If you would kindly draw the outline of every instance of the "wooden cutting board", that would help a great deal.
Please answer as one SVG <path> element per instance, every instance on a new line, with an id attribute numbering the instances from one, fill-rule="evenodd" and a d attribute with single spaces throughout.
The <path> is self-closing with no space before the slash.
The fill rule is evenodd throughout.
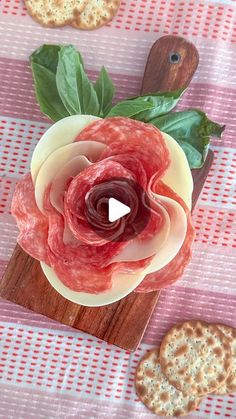
<path id="1" fill-rule="evenodd" d="M 100 308 L 89 308 L 75 304 L 65 299 L 54 290 L 42 272 L 39 262 L 30 257 L 17 245 L 8 265 L 6 272 L 0 283 L 0 297 L 6 299 L 71 327 L 91 334 L 127 350 L 132 351 L 136 349 L 144 333 L 151 315 L 158 300 L 159 292 L 153 292 L 146 294 L 139 294 L 133 293 L 116 303 Z M 198 65 L 198 52 L 194 46 L 182 38 L 170 36 L 166 36 L 158 40 L 152 47 L 147 63 L 142 86 L 142 93 L 149 93 L 157 91 L 171 91 L 188 85 Z M 193 205 L 195 205 L 203 186 L 213 160 L 213 153 L 209 152 L 207 160 L 202 169 L 193 171 L 194 182 Z"/>

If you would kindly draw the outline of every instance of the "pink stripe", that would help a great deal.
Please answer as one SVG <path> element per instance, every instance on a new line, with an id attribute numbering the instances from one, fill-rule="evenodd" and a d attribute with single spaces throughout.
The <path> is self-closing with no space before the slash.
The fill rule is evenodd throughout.
<path id="1" fill-rule="evenodd" d="M 193 253 L 191 261 L 185 270 L 183 277 L 176 282 L 176 287 L 186 287 L 190 289 L 190 287 L 194 293 L 194 289 L 199 289 L 203 291 L 210 290 L 216 293 L 223 292 L 226 300 L 228 295 L 232 295 L 236 300 L 236 284 L 235 280 L 236 264 L 236 249 L 224 246 L 216 245 L 212 246 L 195 240 L 194 244 L 192 249 Z M 227 264 L 227 269 L 224 268 Z"/>
<path id="2" fill-rule="evenodd" d="M 151 418 L 154 416 L 138 401 L 131 405 L 128 401 L 123 400 L 122 404 L 115 399 L 100 400 L 97 395 L 94 403 L 94 398 L 82 392 L 78 399 L 78 393 L 75 397 L 68 394 L 55 395 L 55 393 L 44 391 L 38 388 L 33 389 L 31 388 L 22 387 L 22 384 L 18 387 L 5 384 L 0 384 L 1 394 L 0 415 L 7 417 L 12 408 L 22 412 L 22 417 L 40 417 L 44 418 L 53 417 L 64 417 L 69 414 L 81 418 L 95 418 L 99 413 L 99 418 L 115 417 L 120 419 L 133 418 L 137 418 L 137 415 L 141 415 L 142 418 Z M 200 405 L 197 412 L 185 417 L 193 419 L 208 415 L 210 413 L 210 409 L 222 415 L 227 412 L 229 417 L 233 417 L 236 412 L 236 401 L 234 396 L 223 398 L 216 396 L 210 396 L 205 398 Z M 131 385 L 131 392 L 133 390 Z"/>
<path id="3" fill-rule="evenodd" d="M 21 413 L 22 417 L 33 418 L 47 418 L 51 417 L 64 418 L 70 415 L 74 417 L 82 419 L 95 418 L 113 418 L 122 419 L 133 418 L 135 419 L 139 416 L 146 419 L 153 418 L 153 414 L 146 409 L 140 402 L 136 402 L 136 404 L 131 406 L 128 402 L 118 403 L 113 400 L 101 401 L 96 396 L 96 403 L 91 397 L 85 398 L 72 397 L 64 394 L 58 395 L 44 391 L 27 389 L 17 389 L 7 385 L 1 385 L 1 398 L 0 415 L 7 417 L 12 408 Z M 194 414 L 185 416 L 188 419 L 200 418 L 204 407 L 203 403 L 200 407 L 199 412 Z M 233 409 L 232 414 L 235 413 Z"/>
<path id="4" fill-rule="evenodd" d="M 236 327 L 236 295 L 231 295 L 227 292 L 215 292 L 207 290 L 191 289 L 190 277 L 188 281 L 188 286 L 183 287 L 181 284 L 162 291 L 156 309 L 155 309 L 145 335 L 142 341 L 149 344 L 154 344 L 161 339 L 170 326 L 177 322 L 185 319 L 198 318 L 213 322 L 224 322 Z M 56 330 L 74 331 L 75 330 L 63 325 L 36 313 L 30 311 L 22 307 L 1 299 L 0 304 L 0 321 L 5 322 L 19 322 L 24 325 L 38 327 L 49 328 Z M 212 275 L 214 277 L 214 270 Z"/>
<path id="5" fill-rule="evenodd" d="M 14 116 L 18 118 L 34 120 L 35 121 L 43 121 L 48 122 L 48 120 L 40 111 L 36 101 L 33 88 L 33 84 L 30 67 L 27 62 L 12 59 L 0 58 L 0 77 L 3 81 L 1 88 L 2 90 L 2 95 L 0 101 L 0 114 L 3 116 Z M 137 77 L 116 74 L 112 74 L 111 76 L 115 85 L 118 86 L 116 96 L 116 100 L 122 100 L 124 97 L 136 95 L 140 89 L 140 79 Z M 96 79 L 98 75 L 98 71 L 87 71 L 92 80 Z"/>
<path id="6" fill-rule="evenodd" d="M 20 322 L 20 324 L 40 328 L 38 327 L 46 328 L 50 328 L 54 330 L 60 330 L 71 331 L 71 328 L 46 317 L 42 315 L 36 313 L 25 308 L 8 301 L 4 300 L 0 300 L 0 321 L 6 323 L 11 322 L 16 323 Z"/>
<path id="7" fill-rule="evenodd" d="M 206 291 L 177 286 L 175 286 L 162 291 L 155 310 L 153 314 L 147 330 L 142 341 L 149 344 L 155 344 L 160 341 L 169 328 L 177 322 L 192 319 L 199 319 L 215 323 L 216 322 L 221 322 L 236 327 L 236 296 L 233 296 L 219 292 Z"/>
<path id="8" fill-rule="evenodd" d="M 2 87 L 2 103 L 0 103 L 0 114 L 4 116 L 9 116 L 37 121 L 48 121 L 41 113 L 35 99 L 32 84 L 32 80 L 29 66 L 26 62 L 12 59 L 0 58 L 0 76 L 3 80 Z M 223 140 L 214 139 L 213 144 L 234 147 L 234 133 L 235 127 L 234 116 L 236 112 L 236 89 L 222 88 L 216 86 L 212 84 L 192 83 L 179 106 L 180 110 L 197 107 L 207 111 L 209 116 L 223 124 L 226 123 L 227 127 Z M 127 97 L 139 94 L 141 83 L 141 78 L 134 76 L 113 73 L 111 76 L 117 88 L 116 100 L 121 100 Z M 98 73 L 95 71 L 88 72 L 94 80 Z"/>
<path id="9" fill-rule="evenodd" d="M 0 278 L 2 277 L 6 269 L 8 261 L 6 260 L 0 260 Z M 1 307 L 1 302 L 0 305 Z M 1 308 L 0 310 L 1 312 Z"/>

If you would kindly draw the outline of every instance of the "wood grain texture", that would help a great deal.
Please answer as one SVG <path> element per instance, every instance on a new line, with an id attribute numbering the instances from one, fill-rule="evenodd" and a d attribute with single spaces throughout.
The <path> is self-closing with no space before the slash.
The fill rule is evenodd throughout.
<path id="1" fill-rule="evenodd" d="M 156 41 L 152 47 L 147 62 L 142 87 L 142 93 L 149 93 L 157 91 L 171 91 L 180 89 L 188 86 L 197 68 L 199 61 L 199 56 L 196 47 L 185 39 L 180 37 L 168 36 L 164 36 Z M 178 62 L 173 62 L 172 56 L 174 59 L 176 55 L 180 58 Z"/>
<path id="2" fill-rule="evenodd" d="M 28 255 L 17 245 L 0 284 L 0 296 L 15 303 L 60 322 L 96 336 L 108 342 L 130 351 L 135 350 L 139 344 L 158 299 L 159 292 L 153 292 L 146 294 L 137 294 L 133 293 L 116 303 L 101 308 L 87 308 L 70 302 L 56 292 L 49 283 L 41 270 L 39 262 L 33 259 Z M 194 46 L 181 38 L 165 37 L 156 42 L 150 53 L 142 87 L 142 93 L 160 90 L 172 90 L 186 86 L 191 79 L 197 66 L 197 53 Z M 201 170 L 194 171 L 194 184 L 193 205 L 195 205 L 212 162 L 213 154 L 209 153 L 206 164 Z M 180 44 L 181 52 L 187 67 L 180 63 L 170 65 L 175 67 L 174 73 L 169 74 L 169 62 L 167 62 L 170 52 Z"/>

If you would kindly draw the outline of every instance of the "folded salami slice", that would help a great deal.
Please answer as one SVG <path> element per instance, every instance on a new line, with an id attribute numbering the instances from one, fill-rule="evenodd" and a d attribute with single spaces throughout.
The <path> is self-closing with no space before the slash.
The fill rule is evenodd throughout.
<path id="1" fill-rule="evenodd" d="M 101 155 L 100 160 L 104 159 L 110 156 L 126 155 L 134 157 L 138 160 L 143 167 L 146 173 L 148 182 L 154 174 L 155 175 L 160 177 L 164 174 L 170 163 L 169 157 L 169 153 L 164 140 L 160 131 L 155 128 L 154 126 L 122 117 L 115 117 L 101 120 L 91 124 L 80 133 L 76 140 L 79 141 L 92 141 L 92 140 L 104 143 L 108 146 Z"/>
<path id="2" fill-rule="evenodd" d="M 47 244 L 48 232 L 48 219 L 39 210 L 36 204 L 34 187 L 30 172 L 29 174 L 24 175 L 21 180 L 16 186 L 12 201 L 11 210 L 12 215 L 15 217 L 20 233 L 18 236 L 17 240 L 21 247 L 34 258 L 48 263 L 48 248 Z"/>

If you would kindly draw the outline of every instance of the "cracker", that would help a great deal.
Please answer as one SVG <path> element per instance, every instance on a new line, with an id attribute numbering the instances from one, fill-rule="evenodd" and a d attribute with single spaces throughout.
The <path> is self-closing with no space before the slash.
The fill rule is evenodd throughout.
<path id="1" fill-rule="evenodd" d="M 217 325 L 217 326 L 225 335 L 228 339 L 230 344 L 233 358 L 233 362 L 232 369 L 229 375 L 223 385 L 218 388 L 214 393 L 219 395 L 223 395 L 236 392 L 236 329 L 233 328 L 229 326 L 218 324 Z"/>
<path id="2" fill-rule="evenodd" d="M 77 15 L 72 24 L 72 26 L 80 29 L 89 30 L 95 29 L 100 27 L 106 24 L 113 19 L 120 5 L 120 0 L 90 0 L 85 8 L 82 13 Z"/>
<path id="3" fill-rule="evenodd" d="M 160 349 L 160 361 L 162 370 L 171 384 L 184 393 L 201 396 L 214 391 L 224 383 L 229 374 L 232 367 L 232 355 L 230 345 L 224 334 L 218 329 L 216 325 L 212 325 L 199 321 L 188 321 L 181 324 L 177 324 L 167 333 L 162 342 Z"/>
<path id="4" fill-rule="evenodd" d="M 183 416 L 196 409 L 201 402 L 201 398 L 196 398 L 190 395 L 189 396 L 185 396 L 173 386 L 168 381 L 161 371 L 159 360 L 159 349 L 155 349 L 148 352 L 141 360 L 137 368 L 136 372 L 135 385 L 137 394 L 141 401 L 153 412 L 158 415 L 165 416 Z"/>
<path id="5" fill-rule="evenodd" d="M 63 26 L 70 23 L 74 20 L 76 16 L 82 12 L 89 0 L 25 0 L 25 4 L 28 12 L 34 19 L 44 26 L 49 27 L 54 27 Z"/>

